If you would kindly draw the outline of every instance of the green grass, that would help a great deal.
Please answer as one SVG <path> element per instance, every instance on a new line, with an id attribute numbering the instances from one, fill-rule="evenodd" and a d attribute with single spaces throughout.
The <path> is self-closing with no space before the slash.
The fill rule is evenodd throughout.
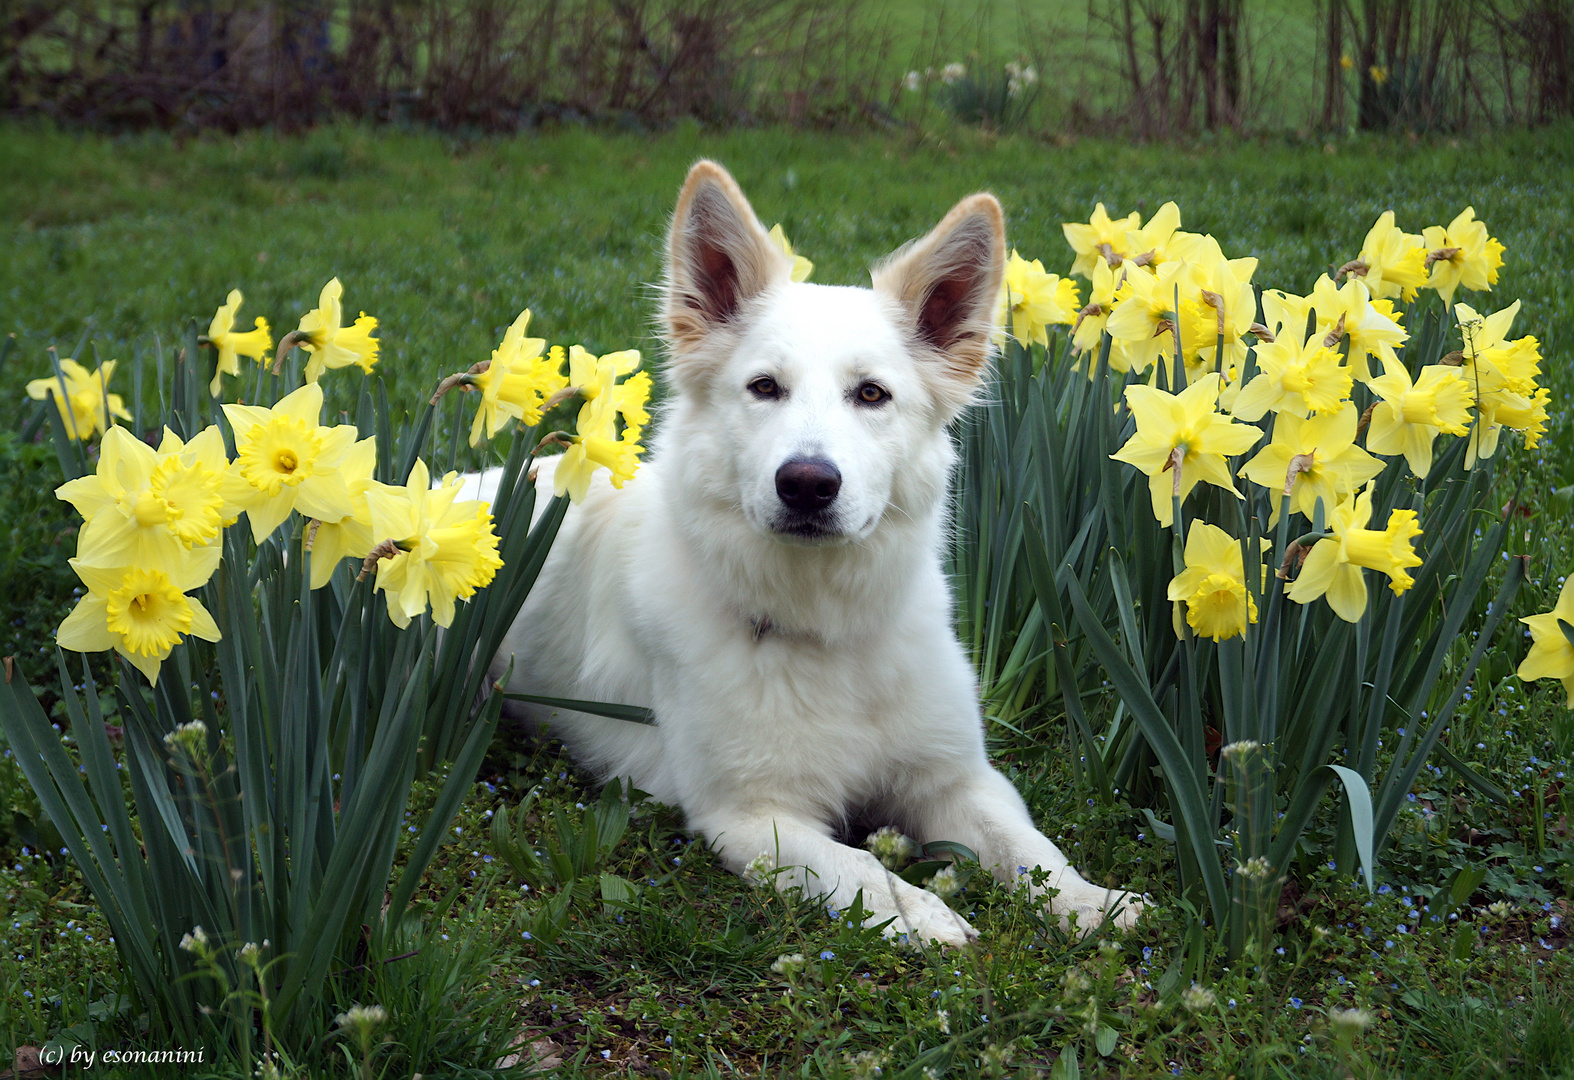
<path id="1" fill-rule="evenodd" d="M 186 318 L 207 319 L 232 286 L 246 291 L 243 318 L 264 313 L 277 329 L 292 327 L 333 273 L 346 283 L 346 307 L 380 317 L 389 390 L 411 396 L 441 373 L 484 359 L 520 308 L 534 310 L 533 331 L 600 349 L 636 346 L 654 352 L 650 317 L 666 218 L 685 169 L 697 156 L 715 156 L 733 170 L 768 225 L 780 220 L 797 247 L 816 261 L 816 282 L 866 284 L 868 263 L 932 225 L 957 198 L 984 187 L 1003 198 L 1013 246 L 1056 269 L 1071 262 L 1058 225 L 1087 217 L 1094 202 L 1150 214 L 1169 198 L 1180 203 L 1186 228 L 1214 233 L 1229 254 L 1260 257 L 1259 284 L 1299 291 L 1355 253 L 1369 224 L 1388 207 L 1414 232 L 1470 203 L 1509 249 L 1499 292 L 1525 300 L 1521 321 L 1555 356 L 1574 328 L 1565 244 L 1573 213 L 1559 197 L 1574 174 L 1574 128 L 1459 142 L 1361 138 L 1324 144 L 1274 140 L 1153 147 L 1089 141 L 1054 147 L 1029 139 L 991 139 L 961 130 L 916 142 L 884 136 L 768 131 L 710 134 L 690 126 L 658 139 L 579 132 L 479 142 L 346 128 L 320 130 L 300 139 L 207 136 L 181 144 L 156 136 L 113 139 L 11 126 L 0 130 L 0 154 L 19 165 L 0 176 L 0 222 L 8 255 L 0 269 L 0 324 L 17 333 L 22 347 L 0 379 L 6 393 L 43 371 L 45 345 L 73 348 L 90 319 L 101 355 L 121 355 L 151 329 L 170 339 Z"/>
<path id="2" fill-rule="evenodd" d="M 1304 908 L 1284 926 L 1284 955 L 1234 970 L 1187 941 L 1169 853 L 1132 809 L 1092 807 L 1073 776 L 1064 723 L 1044 717 L 1025 740 L 995 728 L 990 749 L 1073 860 L 1089 874 L 1153 890 L 1162 910 L 1106 952 L 1043 928 L 1023 900 L 977 880 L 957 901 L 984 934 L 985 948 L 968 954 L 905 953 L 813 905 L 758 892 L 724 872 L 669 811 L 645 808 L 604 868 L 646 886 L 629 907 L 583 906 L 557 944 L 524 940 L 521 927 L 542 902 L 504 872 L 484 838 L 489 814 L 539 785 L 541 811 L 575 816 L 594 790 L 553 753 L 499 744 L 421 898 L 430 924 L 415 956 L 371 965 L 361 994 L 392 1009 L 386 1075 L 459 1075 L 492 1062 L 462 1058 L 469 1034 L 436 1032 L 439 1014 L 485 1016 L 501 1006 L 575 1072 L 702 1074 L 854 1074 L 884 1052 L 886 1075 L 929 1066 L 953 1075 L 1041 1071 L 1072 1047 L 1086 1075 L 1341 1076 L 1574 1076 L 1566 1019 L 1574 1010 L 1567 922 L 1574 914 L 1574 797 L 1566 783 L 1574 726 L 1554 685 L 1524 686 L 1511 674 L 1524 646 L 1511 631 L 1489 661 L 1450 744 L 1514 796 L 1505 807 L 1475 797 L 1447 772 L 1421 787 L 1385 865 L 1387 892 L 1371 898 L 1308 857 L 1296 873 Z M 1057 270 L 1070 264 L 1059 222 L 1085 218 L 1097 199 L 1119 213 L 1179 201 L 1187 228 L 1214 233 L 1229 254 L 1259 256 L 1258 283 L 1297 291 L 1354 254 L 1369 223 L 1390 206 L 1411 231 L 1472 205 L 1509 249 L 1498 294 L 1525 301 L 1516 329 L 1541 338 L 1556 417 L 1539 450 L 1519 456 L 1534 516 L 1515 543 L 1534 556 L 1523 611 L 1546 611 L 1574 561 L 1562 488 L 1574 483 L 1574 380 L 1562 358 L 1574 336 L 1570 290 L 1574 129 L 1464 141 L 1212 142 L 1160 148 L 1088 141 L 1062 146 L 953 131 L 921 139 L 767 131 L 716 135 L 687 127 L 655 140 L 574 132 L 480 143 L 338 127 L 299 138 L 110 139 L 0 126 L 0 158 L 22 164 L 0 174 L 0 331 L 16 332 L 19 347 L 0 375 L 0 401 L 46 371 L 49 344 L 69 354 L 88 326 L 102 359 L 173 341 L 187 318 L 206 320 L 232 286 L 280 332 L 293 326 L 332 273 L 345 281 L 347 306 L 379 316 L 389 393 L 413 408 L 439 376 L 485 358 L 521 307 L 535 311 L 534 333 L 598 350 L 635 346 L 657 356 L 650 320 L 666 216 L 688 163 L 712 155 L 733 169 L 767 225 L 779 220 L 822 282 L 866 284 L 868 263 L 930 226 L 962 194 L 989 187 L 1006 203 L 1013 245 Z M 101 921 L 67 860 L 40 852 L 35 808 L 0 755 L 0 1044 L 72 1036 L 103 1044 L 137 1045 L 137 1019 L 115 1008 L 123 980 Z M 56 467 L 34 444 L 0 440 L 0 473 L 14 493 L 0 512 L 5 643 L 32 676 L 71 579 L 50 571 L 70 548 L 70 520 L 52 512 Z M 1487 932 L 1473 950 L 1456 926 L 1419 933 L 1411 904 L 1467 863 L 1491 872 L 1462 920 Z M 1324 1010 L 1357 1005 L 1372 1010 L 1374 1026 L 1349 1046 L 1332 1036 Z M 313 1059 L 314 1075 L 352 1075 L 337 1042 Z M 770 967 L 785 952 L 811 959 L 791 984 Z M 1195 977 L 1216 1002 L 1188 1011 L 1180 996 Z M 1 428 L 19 428 L 29 411 L 5 406 Z M 1116 1039 L 1107 1060 L 1097 1052 L 1101 1028 Z M 1496 899 L 1512 905 L 1505 919 L 1485 910 Z M 1313 836 L 1332 837 L 1331 814 Z"/>

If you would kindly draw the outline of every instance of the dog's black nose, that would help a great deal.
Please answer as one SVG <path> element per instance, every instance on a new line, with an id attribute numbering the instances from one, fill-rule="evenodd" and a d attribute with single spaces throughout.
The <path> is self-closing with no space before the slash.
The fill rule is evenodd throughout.
<path id="1" fill-rule="evenodd" d="M 778 470 L 775 477 L 776 490 L 780 499 L 790 510 L 806 515 L 825 510 L 835 500 L 841 485 L 841 474 L 834 464 L 823 459 L 800 459 L 787 460 Z"/>

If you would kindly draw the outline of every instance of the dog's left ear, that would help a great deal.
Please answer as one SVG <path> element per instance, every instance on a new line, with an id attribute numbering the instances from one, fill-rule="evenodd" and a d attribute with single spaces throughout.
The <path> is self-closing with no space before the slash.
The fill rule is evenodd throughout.
<path id="1" fill-rule="evenodd" d="M 994 196 L 981 192 L 960 201 L 928 235 L 898 250 L 871 270 L 874 289 L 900 304 L 921 355 L 935 361 L 945 381 L 954 391 L 958 410 L 980 381 L 988 359 L 1005 259 L 1003 211 Z"/>

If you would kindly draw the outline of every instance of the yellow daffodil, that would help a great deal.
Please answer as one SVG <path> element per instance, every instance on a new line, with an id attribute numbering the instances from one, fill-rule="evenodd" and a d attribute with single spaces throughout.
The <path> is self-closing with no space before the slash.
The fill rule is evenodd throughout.
<path id="1" fill-rule="evenodd" d="M 567 494 L 575 504 L 584 500 L 592 477 L 600 467 L 610 470 L 612 486 L 619 488 L 634 475 L 645 448 L 637 442 L 648 418 L 643 405 L 649 389 L 648 375 L 641 372 L 622 385 L 606 388 L 582 407 L 572 444 L 558 463 L 554 475 L 555 495 Z M 625 427 L 620 439 L 614 423 L 618 412 L 625 416 Z"/>
<path id="2" fill-rule="evenodd" d="M 1316 541 L 1286 596 L 1297 603 L 1308 604 L 1323 596 L 1338 616 L 1350 623 L 1358 622 L 1367 608 L 1368 590 L 1360 568 L 1376 569 L 1390 576 L 1390 589 L 1398 596 L 1415 584 L 1407 569 L 1423 562 L 1414 552 L 1415 539 L 1422 533 L 1413 510 L 1393 510 L 1383 531 L 1365 528 L 1371 516 L 1371 486 L 1334 509 L 1329 525 L 1333 536 Z"/>
<path id="3" fill-rule="evenodd" d="M 1079 311 L 1073 326 L 1072 341 L 1074 349 L 1080 353 L 1097 354 L 1107 322 L 1116 302 L 1117 272 L 1101 259 L 1094 263 L 1091 274 L 1092 286 L 1088 305 Z M 1112 348 L 1110 363 L 1115 370 L 1129 370 L 1129 364 L 1122 351 L 1118 361 Z M 1086 368 L 1090 377 L 1093 372 L 1091 364 Z"/>
<path id="4" fill-rule="evenodd" d="M 1173 354 L 1175 346 L 1173 333 L 1176 289 L 1185 268 L 1183 263 L 1171 262 L 1158 276 L 1139 270 L 1128 271 L 1115 294 L 1115 306 L 1104 327 L 1122 350 L 1129 369 L 1140 374 L 1156 361 Z"/>
<path id="5" fill-rule="evenodd" d="M 1275 339 L 1281 336 L 1290 336 L 1299 342 L 1309 339 L 1308 323 L 1311 310 L 1311 298 L 1288 293 L 1283 290 L 1264 290 L 1261 297 L 1262 318 L 1264 324 Z"/>
<path id="6" fill-rule="evenodd" d="M 1488 351 L 1503 347 L 1521 306 L 1521 301 L 1516 300 L 1509 306 L 1489 315 L 1482 315 L 1467 304 L 1461 303 L 1455 305 L 1454 310 L 1463 345 L 1462 351 L 1466 361 L 1475 362 L 1483 358 Z"/>
<path id="7" fill-rule="evenodd" d="M 502 564 L 493 520 L 484 501 L 455 499 L 462 485 L 457 473 L 450 472 L 433 488 L 426 464 L 418 459 L 404 487 L 371 483 L 365 492 L 372 523 L 372 533 L 379 541 L 392 540 L 398 547 L 398 553 L 380 562 L 375 586 L 386 594 L 390 619 L 403 629 L 430 604 L 433 621 L 444 627 L 450 626 L 456 613 L 455 600 L 468 598 L 489 584 Z"/>
<path id="8" fill-rule="evenodd" d="M 1425 260 L 1427 250 L 1421 236 L 1405 233 L 1396 227 L 1394 211 L 1390 210 L 1383 213 L 1367 234 L 1355 265 L 1364 268 L 1351 271 L 1362 278 L 1375 299 L 1399 299 L 1407 303 L 1414 299 L 1419 288 L 1427 285 L 1428 275 Z"/>
<path id="9" fill-rule="evenodd" d="M 307 383 L 316 383 L 324 370 L 342 368 L 356 363 L 369 375 L 377 361 L 380 342 L 370 334 L 378 325 L 377 319 L 362 312 L 351 327 L 343 327 L 342 286 L 338 278 L 334 277 L 322 288 L 318 306 L 301 319 L 297 332 L 301 337 L 301 346 L 311 354 L 304 375 Z"/>
<path id="10" fill-rule="evenodd" d="M 96 568 L 137 567 L 161 570 L 173 578 L 181 577 L 187 567 L 207 567 L 197 584 L 204 583 L 220 559 L 219 535 L 232 511 L 221 492 L 228 463 L 221 433 L 212 425 L 187 444 L 167 429 L 157 452 L 118 426 L 106 434 L 96 472 L 61 485 L 55 494 L 76 507 L 85 520 L 78 542 L 78 563 Z"/>
<path id="11" fill-rule="evenodd" d="M 793 282 L 805 282 L 810 276 L 813 269 L 813 262 L 796 253 L 785 234 L 782 226 L 779 222 L 770 230 L 769 238 L 792 262 L 790 278 Z"/>
<path id="12" fill-rule="evenodd" d="M 1129 252 L 1127 245 L 1128 235 L 1141 229 L 1140 215 L 1134 212 L 1124 218 L 1110 219 L 1103 203 L 1098 202 L 1088 223 L 1067 222 L 1062 224 L 1063 235 L 1076 254 L 1076 258 L 1068 273 L 1091 279 L 1096 267 L 1101 264 L 1107 269 L 1120 264 Z"/>
<path id="13" fill-rule="evenodd" d="M 185 593 L 200 586 L 211 574 L 193 562 L 171 574 L 161 569 L 136 566 L 112 568 L 91 567 L 74 558 L 70 563 L 88 590 L 57 630 L 57 642 L 62 648 L 84 653 L 115 650 L 155 684 L 163 661 L 186 634 L 217 642 L 221 635 L 215 621 L 199 600 Z"/>
<path id="14" fill-rule="evenodd" d="M 1152 387 L 1136 385 L 1126 387 L 1125 397 L 1138 426 L 1136 432 L 1112 458 L 1133 465 L 1150 477 L 1151 506 L 1160 524 L 1169 527 L 1173 521 L 1172 498 L 1177 480 L 1173 470 L 1179 467 L 1179 495 L 1183 501 L 1197 483 L 1206 481 L 1240 496 L 1231 479 L 1225 457 L 1244 453 L 1261 438 L 1262 432 L 1255 426 L 1233 423 L 1229 417 L 1214 411 L 1223 379 L 1212 372 L 1200 378 L 1176 395 Z M 1179 466 L 1171 464 L 1176 449 L 1184 455 Z"/>
<path id="15" fill-rule="evenodd" d="M 538 423 L 545 400 L 569 383 L 561 371 L 561 350 L 555 350 L 552 359 L 544 358 L 545 339 L 524 337 L 532 314 L 527 308 L 509 327 L 500 346 L 494 350 L 487 370 L 467 378 L 468 388 L 481 390 L 482 399 L 470 430 L 470 446 L 478 445 L 483 431 L 489 440 L 512 418 L 526 427 Z"/>
<path id="16" fill-rule="evenodd" d="M 997 303 L 996 324 L 1003 326 L 1009 312 L 1011 336 L 1025 346 L 1035 343 L 1048 347 L 1047 326 L 1059 324 L 1070 324 L 1075 321 L 1079 305 L 1077 284 L 1073 281 L 1045 271 L 1040 260 L 1025 261 L 1014 249 L 1009 258 Z"/>
<path id="17" fill-rule="evenodd" d="M 1191 245 L 1198 239 L 1196 235 L 1180 231 L 1181 217 L 1177 204 L 1171 201 L 1162 205 L 1146 225 L 1128 231 L 1126 239 L 1127 256 L 1119 265 L 1143 267 L 1154 273 L 1161 267 L 1174 262 L 1183 261 L 1192 250 Z"/>
<path id="18" fill-rule="evenodd" d="M 270 408 L 225 403 L 223 409 L 234 434 L 237 455 L 226 476 L 224 491 L 227 498 L 246 512 L 256 542 L 261 543 L 295 508 L 308 518 L 337 522 L 352 513 L 350 494 L 339 466 L 359 435 L 354 425 L 318 426 L 323 397 L 320 385 L 308 382 Z"/>
<path id="19" fill-rule="evenodd" d="M 1489 234 L 1485 224 L 1475 219 L 1473 207 L 1467 207 L 1447 226 L 1429 226 L 1422 233 L 1428 251 L 1426 259 L 1432 270 L 1428 285 L 1437 290 L 1446 305 L 1451 303 L 1456 290 L 1461 287 L 1475 291 L 1487 291 L 1497 282 L 1504 246 Z"/>
<path id="20" fill-rule="evenodd" d="M 1346 496 L 1354 493 L 1383 470 L 1385 463 L 1354 445 L 1358 416 L 1354 404 L 1346 401 L 1338 411 L 1303 419 L 1295 413 L 1280 413 L 1274 424 L 1272 441 L 1240 469 L 1239 474 L 1274 493 L 1270 524 L 1277 524 L 1281 499 L 1292 462 L 1299 458 L 1301 467 L 1291 485 L 1291 509 L 1313 519 L 1317 501 L 1321 498 L 1326 512 L 1332 509 Z"/>
<path id="21" fill-rule="evenodd" d="M 1316 336 L 1302 343 L 1299 334 L 1286 329 L 1281 337 L 1257 345 L 1257 361 L 1260 371 L 1240 392 L 1233 405 L 1233 413 L 1239 420 L 1256 421 L 1269 411 L 1303 416 L 1308 413 L 1333 414 L 1341 411 L 1352 390 L 1353 380 L 1348 368 L 1343 366 L 1339 352 L 1322 344 L 1322 340 Z"/>
<path id="22" fill-rule="evenodd" d="M 652 384 L 648 373 L 637 370 L 641 362 L 639 350 L 624 350 L 597 357 L 575 344 L 569 351 L 569 382 L 584 401 L 578 416 L 578 428 L 582 433 L 593 426 L 593 407 L 603 396 L 610 399 L 613 412 L 622 417 L 627 428 L 633 430 L 627 437 L 629 442 L 637 440 L 639 433 L 649 421 L 646 405 Z M 562 349 L 558 347 L 553 350 L 554 359 L 561 364 Z M 619 376 L 631 376 L 622 383 L 615 382 Z"/>
<path id="23" fill-rule="evenodd" d="M 1505 389 L 1517 394 L 1526 396 L 1535 394 L 1541 359 L 1539 343 L 1533 336 L 1509 341 L 1507 336 L 1521 305 L 1517 299 L 1510 306 L 1490 315 L 1483 316 L 1462 302 L 1454 307 L 1462 342 L 1465 378 L 1478 395 Z"/>
<path id="24" fill-rule="evenodd" d="M 1529 652 L 1518 667 L 1517 674 L 1522 680 L 1557 679 L 1561 681 L 1567 694 L 1567 707 L 1574 710 L 1574 643 L 1569 636 L 1574 633 L 1574 574 L 1565 581 L 1556 605 L 1552 611 L 1519 619 L 1527 626 L 1533 643 Z"/>
<path id="25" fill-rule="evenodd" d="M 119 395 L 108 393 L 107 388 L 118 361 L 104 362 L 97 371 L 91 373 L 71 359 L 60 360 L 62 379 L 55 376 L 29 381 L 25 391 L 34 401 L 52 397 L 55 402 L 68 438 L 86 441 L 96 434 L 102 434 L 115 418 L 131 420 Z"/>
<path id="26" fill-rule="evenodd" d="M 260 363 L 273 352 L 273 342 L 267 321 L 260 316 L 255 319 L 254 330 L 239 332 L 233 331 L 236 314 L 243 301 L 241 290 L 230 290 L 225 304 L 219 308 L 212 319 L 206 336 L 209 342 L 218 352 L 216 370 L 210 385 L 210 394 L 215 397 L 221 394 L 223 375 L 239 375 L 238 356 L 246 356 Z"/>
<path id="27" fill-rule="evenodd" d="M 1550 400 L 1550 389 L 1540 388 L 1528 396 L 1501 389 L 1483 392 L 1478 399 L 1478 418 L 1471 430 L 1466 452 L 1465 468 L 1471 470 L 1477 460 L 1491 458 L 1496 452 L 1501 431 L 1506 428 L 1524 433 L 1526 447 L 1534 449 L 1545 430 L 1548 420 L 1547 404 Z"/>
<path id="28" fill-rule="evenodd" d="M 1257 302 L 1251 279 L 1257 265 L 1256 258 L 1227 260 L 1211 236 L 1200 238 L 1201 251 L 1195 260 L 1189 261 L 1188 287 L 1182 286 L 1179 323 L 1183 356 L 1198 363 L 1199 369 L 1226 372 L 1244 361 L 1247 350 L 1242 338 L 1257 319 Z M 1215 356 L 1222 337 L 1224 355 Z"/>
<path id="29" fill-rule="evenodd" d="M 371 516 L 365 493 L 372 484 L 376 460 L 375 438 L 369 438 L 354 443 L 344 456 L 338 470 L 345 484 L 348 500 L 345 515 L 336 520 L 316 518 L 311 557 L 311 589 L 320 589 L 329 582 L 340 561 L 346 558 L 363 559 L 376 544 L 371 527 Z"/>
<path id="30" fill-rule="evenodd" d="M 1303 299 L 1316 314 L 1316 325 L 1311 338 L 1336 346 L 1341 338 L 1348 341 L 1347 362 L 1353 377 L 1364 382 L 1373 377 L 1368 359 L 1373 356 L 1384 362 L 1397 358 L 1397 350 L 1409 338 L 1389 300 L 1373 300 L 1364 282 L 1353 277 L 1339 287 L 1325 274 L 1319 277 L 1310 296 Z"/>
<path id="31" fill-rule="evenodd" d="M 1193 520 L 1189 529 L 1184 551 L 1184 569 L 1170 581 L 1167 593 L 1169 600 L 1186 603 L 1186 620 L 1195 634 L 1218 641 L 1230 639 L 1243 633 L 1248 623 L 1257 622 L 1257 608 L 1247 587 L 1241 543 L 1216 526 Z M 1254 569 L 1260 579 L 1264 571 L 1260 562 Z M 1261 550 L 1268 550 L 1268 541 L 1261 540 Z"/>
<path id="32" fill-rule="evenodd" d="M 1366 439 L 1366 447 L 1370 452 L 1386 455 L 1403 454 L 1416 477 L 1425 478 L 1431 469 L 1433 441 L 1440 432 L 1456 435 L 1466 435 L 1470 418 L 1471 391 L 1458 368 L 1432 364 L 1423 368 L 1419 379 L 1413 382 L 1405 365 L 1397 360 L 1384 360 L 1385 374 L 1371 381 L 1370 388 L 1381 400 L 1374 404 Z"/>
<path id="33" fill-rule="evenodd" d="M 1489 370 L 1501 379 L 1505 388 L 1520 395 L 1533 395 L 1538 387 L 1537 380 L 1541 372 L 1540 366 L 1541 354 L 1539 341 L 1532 334 L 1502 343 L 1499 347 L 1486 349 L 1479 363 L 1467 363 L 1467 377 L 1473 382 L 1488 382 L 1487 377 L 1472 377 L 1474 369 Z"/>

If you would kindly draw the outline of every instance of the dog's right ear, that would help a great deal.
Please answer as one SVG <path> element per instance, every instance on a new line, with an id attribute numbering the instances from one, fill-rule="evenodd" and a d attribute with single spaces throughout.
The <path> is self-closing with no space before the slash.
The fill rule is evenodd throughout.
<path id="1" fill-rule="evenodd" d="M 773 244 L 732 176 L 717 163 L 703 159 L 692 167 L 682 188 L 668 237 L 663 314 L 679 376 L 683 376 L 683 355 L 699 350 L 712 334 L 727 327 L 749 300 L 776 284 L 790 281 L 791 260 Z"/>

